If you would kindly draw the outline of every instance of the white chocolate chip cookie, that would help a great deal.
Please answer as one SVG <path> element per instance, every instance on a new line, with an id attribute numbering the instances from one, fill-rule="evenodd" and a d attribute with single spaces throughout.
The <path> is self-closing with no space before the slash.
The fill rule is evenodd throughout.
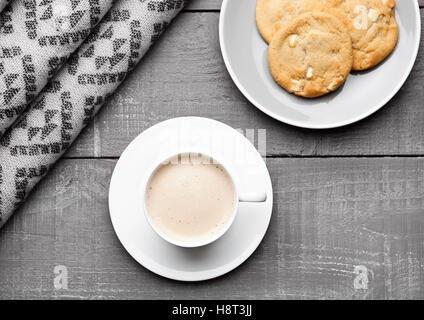
<path id="1" fill-rule="evenodd" d="M 321 11 L 323 8 L 326 0 L 258 0 L 256 8 L 256 19 L 258 28 L 265 41 L 269 43 L 275 33 L 283 27 L 294 18 L 304 13 L 315 11 Z"/>
<path id="2" fill-rule="evenodd" d="M 324 11 L 334 15 L 344 22 L 349 31 L 352 38 L 353 54 L 354 58 L 353 67 L 354 70 L 365 70 L 374 67 L 382 61 L 392 52 L 396 45 L 398 38 L 398 28 L 395 17 L 394 9 L 396 4 L 394 0 L 326 0 Z"/>
<path id="3" fill-rule="evenodd" d="M 342 85 L 351 70 L 353 59 L 351 38 L 344 24 L 339 20 L 330 14 L 318 12 L 304 14 L 294 19 L 275 34 L 269 46 L 268 57 L 270 70 L 276 82 L 286 90 L 297 95 L 310 98 L 321 96 L 335 90 Z"/>

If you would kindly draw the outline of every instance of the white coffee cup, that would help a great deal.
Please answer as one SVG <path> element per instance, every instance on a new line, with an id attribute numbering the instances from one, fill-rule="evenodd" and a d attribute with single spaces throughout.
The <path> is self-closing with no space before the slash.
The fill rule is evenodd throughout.
<path id="1" fill-rule="evenodd" d="M 259 193 L 251 192 L 253 193 L 240 193 L 238 187 L 235 182 L 235 174 L 223 160 L 215 156 L 212 156 L 204 152 L 190 150 L 176 153 L 166 157 L 165 159 L 154 164 L 149 172 L 146 182 L 142 187 L 142 194 L 144 198 L 143 204 L 145 217 L 152 228 L 161 238 L 170 243 L 177 246 L 187 248 L 193 248 L 207 245 L 219 239 L 229 230 L 235 219 L 238 212 L 240 202 L 247 202 L 256 203 L 265 202 L 267 198 L 267 194 L 265 192 Z M 234 193 L 234 208 L 231 217 L 227 222 L 225 226 L 221 231 L 206 239 L 201 241 L 182 241 L 171 238 L 156 226 L 152 220 L 146 205 L 147 189 L 154 174 L 161 166 L 173 160 L 171 159 L 177 159 L 181 154 L 184 158 L 190 155 L 190 157 L 195 156 L 201 159 L 212 159 L 214 163 L 220 165 L 226 172 L 230 178 L 233 185 Z"/>

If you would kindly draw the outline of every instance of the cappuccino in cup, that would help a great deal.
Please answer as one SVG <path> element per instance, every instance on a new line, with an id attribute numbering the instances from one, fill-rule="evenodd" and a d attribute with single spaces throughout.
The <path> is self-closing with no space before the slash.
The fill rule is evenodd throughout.
<path id="1" fill-rule="evenodd" d="M 223 234 L 228 229 L 234 218 L 237 199 L 233 180 L 225 168 L 220 164 L 208 157 L 189 154 L 180 154 L 167 163 L 159 165 L 150 176 L 145 193 L 145 206 L 149 220 L 156 231 L 175 244 L 191 244 L 200 243 L 207 244 Z"/>

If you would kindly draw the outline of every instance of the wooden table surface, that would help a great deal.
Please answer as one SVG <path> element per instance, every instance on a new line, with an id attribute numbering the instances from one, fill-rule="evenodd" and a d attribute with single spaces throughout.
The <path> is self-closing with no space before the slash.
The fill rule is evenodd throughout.
<path id="1" fill-rule="evenodd" d="M 0 232 L 0 298 L 81 298 L 178 299 L 182 298 L 321 299 L 424 299 L 424 68 L 423 41 L 417 62 L 406 84 L 387 106 L 367 119 L 353 125 L 335 130 L 317 131 L 295 128 L 278 122 L 260 112 L 246 100 L 231 81 L 221 57 L 218 38 L 218 25 L 221 0 L 193 0 L 191 4 L 175 21 L 126 82 L 110 100 L 72 148 Z M 272 220 L 266 237 L 255 253 L 238 269 L 217 279 L 199 283 L 185 283 L 168 280 L 146 270 L 130 257 L 117 239 L 110 222 L 107 199 L 111 174 L 121 153 L 131 140 L 148 127 L 166 119 L 189 115 L 209 117 L 241 129 L 267 129 L 267 162 L 274 188 L 274 207 Z M 69 282 L 58 284 L 54 280 L 65 271 Z"/>

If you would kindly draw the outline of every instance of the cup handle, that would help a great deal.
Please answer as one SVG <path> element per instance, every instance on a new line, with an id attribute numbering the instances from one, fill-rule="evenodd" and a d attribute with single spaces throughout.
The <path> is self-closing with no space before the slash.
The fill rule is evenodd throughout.
<path id="1" fill-rule="evenodd" d="M 257 202 L 255 203 L 265 202 L 267 199 L 267 194 L 264 192 L 260 193 L 250 193 L 240 194 L 239 197 L 239 201 L 242 202 Z"/>

